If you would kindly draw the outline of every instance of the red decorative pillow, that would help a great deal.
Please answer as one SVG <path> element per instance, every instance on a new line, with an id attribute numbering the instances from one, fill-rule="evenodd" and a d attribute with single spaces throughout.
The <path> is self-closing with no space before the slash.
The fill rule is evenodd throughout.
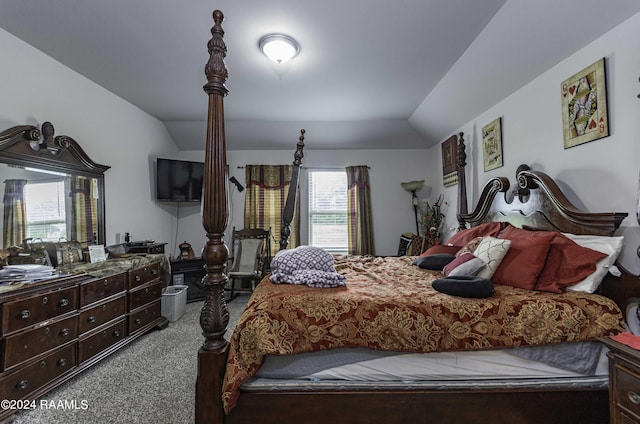
<path id="1" fill-rule="evenodd" d="M 460 250 L 460 246 L 437 245 L 434 245 L 422 253 L 419 257 L 423 257 L 435 254 L 449 254 L 454 255 Z"/>
<path id="2" fill-rule="evenodd" d="M 596 271 L 596 263 L 607 256 L 607 254 L 585 247 L 579 245 L 567 237 L 560 233 L 554 233 L 555 237 L 552 241 L 547 257 L 545 265 L 536 283 L 535 290 L 559 293 L 565 292 L 566 288 L 578 283 Z"/>
<path id="3" fill-rule="evenodd" d="M 543 231 L 530 231 L 510 226 L 504 230 L 500 238 L 510 240 L 511 244 L 510 248 L 503 260 L 492 277 L 492 281 L 495 283 L 531 290 L 535 288 L 538 278 L 543 269 L 551 243 L 556 236 L 556 233 Z"/>
<path id="4" fill-rule="evenodd" d="M 473 239 L 479 237 L 491 236 L 497 238 L 500 233 L 508 224 L 504 222 L 491 222 L 489 223 L 484 223 L 458 232 L 452 236 L 447 240 L 446 244 L 456 246 L 463 246 Z"/>

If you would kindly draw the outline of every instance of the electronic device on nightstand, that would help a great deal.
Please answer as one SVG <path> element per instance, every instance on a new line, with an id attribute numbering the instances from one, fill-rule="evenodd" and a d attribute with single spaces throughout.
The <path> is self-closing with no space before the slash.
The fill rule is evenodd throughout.
<path id="1" fill-rule="evenodd" d="M 152 240 L 145 240 L 143 241 L 137 241 L 131 242 L 129 248 L 128 253 L 136 253 L 159 254 L 165 254 L 165 245 L 168 243 L 158 243 Z"/>

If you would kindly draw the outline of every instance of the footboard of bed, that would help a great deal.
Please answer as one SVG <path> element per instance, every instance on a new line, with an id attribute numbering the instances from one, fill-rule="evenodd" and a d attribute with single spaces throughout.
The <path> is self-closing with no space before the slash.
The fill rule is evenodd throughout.
<path id="1" fill-rule="evenodd" d="M 609 422 L 609 398 L 607 389 L 579 390 L 560 389 L 551 391 L 532 390 L 474 391 L 392 391 L 356 392 L 243 392 L 237 406 L 225 419 L 225 423 L 234 424 L 254 422 L 283 424 L 290 423 L 321 424 L 360 424 L 381 423 L 390 424 L 423 423 L 456 424 L 460 423 L 489 424 L 501 423 L 520 424 L 564 424 L 569 423 L 600 424 Z"/>

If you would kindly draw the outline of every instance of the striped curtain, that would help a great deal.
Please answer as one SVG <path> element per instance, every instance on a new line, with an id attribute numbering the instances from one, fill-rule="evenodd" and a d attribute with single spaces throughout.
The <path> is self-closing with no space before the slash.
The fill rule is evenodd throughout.
<path id="1" fill-rule="evenodd" d="M 97 220 L 98 198 L 97 181 L 92 178 L 77 176 L 77 177 L 68 177 L 65 183 L 68 187 L 67 193 L 69 193 L 71 217 L 68 232 L 70 240 L 79 241 L 83 246 L 87 246 L 94 238 L 97 233 Z"/>
<path id="2" fill-rule="evenodd" d="M 347 178 L 347 184 L 348 206 L 347 210 L 348 220 L 348 253 L 352 255 L 374 255 L 373 229 L 370 199 L 370 186 L 368 170 L 368 166 L 350 166 L 346 168 Z"/>
<path id="3" fill-rule="evenodd" d="M 293 165 L 246 165 L 245 170 L 246 192 L 245 201 L 244 228 L 272 229 L 271 250 L 273 256 L 279 249 L 279 242 L 281 238 L 282 215 L 290 185 L 293 168 Z M 298 205 L 300 196 L 297 196 L 294 217 L 291 224 L 291 234 L 289 240 L 289 249 L 299 245 L 299 210 Z"/>
<path id="4" fill-rule="evenodd" d="M 5 249 L 12 246 L 21 246 L 26 236 L 26 222 L 24 196 L 24 188 L 28 181 L 20 179 L 5 180 L 5 186 L 3 202 L 4 206 L 3 227 L 3 246 Z"/>

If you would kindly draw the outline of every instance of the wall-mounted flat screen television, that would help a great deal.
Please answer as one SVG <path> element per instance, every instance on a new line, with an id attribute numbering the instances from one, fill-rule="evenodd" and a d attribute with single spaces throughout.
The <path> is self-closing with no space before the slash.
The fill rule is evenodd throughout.
<path id="1" fill-rule="evenodd" d="M 197 202 L 201 201 L 203 178 L 204 164 L 201 162 L 156 158 L 156 198 L 158 201 L 175 202 Z"/>

